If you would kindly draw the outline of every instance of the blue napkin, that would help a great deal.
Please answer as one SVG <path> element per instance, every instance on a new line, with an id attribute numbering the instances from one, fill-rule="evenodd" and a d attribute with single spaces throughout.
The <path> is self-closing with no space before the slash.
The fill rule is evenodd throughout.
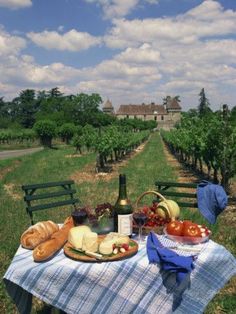
<path id="1" fill-rule="evenodd" d="M 198 184 L 197 189 L 197 197 L 198 207 L 202 215 L 213 225 L 216 221 L 217 217 L 225 208 L 227 206 L 228 198 L 226 193 L 222 186 L 217 184 L 213 184 L 207 181 L 204 180 Z"/>
<path id="2" fill-rule="evenodd" d="M 175 252 L 169 249 L 162 246 L 162 245 L 155 234 L 156 233 L 150 232 L 147 239 L 147 252 L 149 263 L 159 263 L 161 267 L 161 270 L 169 271 L 176 274 L 176 281 L 178 285 L 182 282 L 191 271 L 194 267 L 193 262 L 193 256 L 180 256 Z"/>

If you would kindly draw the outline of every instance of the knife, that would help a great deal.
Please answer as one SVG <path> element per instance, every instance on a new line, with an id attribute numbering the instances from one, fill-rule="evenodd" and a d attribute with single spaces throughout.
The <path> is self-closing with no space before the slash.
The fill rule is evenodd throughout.
<path id="1" fill-rule="evenodd" d="M 88 256 L 93 257 L 99 260 L 103 259 L 105 257 L 101 254 L 89 251 L 83 251 L 82 249 L 78 249 L 74 248 L 72 249 L 80 253 L 82 253 Z"/>

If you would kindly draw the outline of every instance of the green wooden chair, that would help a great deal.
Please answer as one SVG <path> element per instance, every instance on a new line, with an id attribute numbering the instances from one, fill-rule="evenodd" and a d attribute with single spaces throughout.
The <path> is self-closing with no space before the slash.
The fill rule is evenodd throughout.
<path id="1" fill-rule="evenodd" d="M 172 182 L 160 181 L 156 181 L 155 184 L 156 191 L 163 195 L 164 196 L 176 198 L 177 201 L 180 207 L 198 208 L 197 201 L 197 195 L 196 193 L 197 183 L 184 183 Z M 179 191 L 175 189 L 177 188 L 183 188 L 187 191 L 185 192 Z M 191 190 L 192 191 L 188 191 L 188 189 Z"/>
<path id="2" fill-rule="evenodd" d="M 24 200 L 26 203 L 26 212 L 30 217 L 32 226 L 34 224 L 33 217 L 33 212 L 41 210 L 68 205 L 73 205 L 74 208 L 76 208 L 76 203 L 80 203 L 79 199 L 74 197 L 76 190 L 73 188 L 74 182 L 73 180 L 67 180 L 69 181 L 53 182 L 27 185 L 23 185 L 22 188 L 25 193 Z M 50 201 L 46 203 L 39 204 L 40 201 L 45 202 L 46 199 Z M 63 196 L 63 201 L 62 199 Z"/>
<path id="3" fill-rule="evenodd" d="M 197 208 L 198 208 L 197 199 L 197 195 L 196 191 L 198 183 L 182 183 L 167 181 L 156 181 L 155 184 L 156 191 L 163 195 L 164 196 L 176 198 L 176 200 L 180 207 Z M 228 205 L 235 205 L 236 201 L 236 197 L 232 196 L 228 196 Z M 184 193 L 183 191 L 179 191 L 176 189 L 180 188 L 184 189 Z"/>
<path id="4" fill-rule="evenodd" d="M 23 185 L 22 189 L 25 193 L 24 200 L 26 203 L 26 212 L 30 217 L 32 226 L 34 223 L 33 216 L 33 212 L 46 209 L 68 205 L 72 205 L 76 209 L 76 204 L 80 202 L 79 199 L 74 197 L 76 192 L 75 188 L 73 188 L 74 182 L 73 180 L 66 180 L 68 181 L 52 182 L 35 184 L 27 185 Z M 66 314 L 65 312 L 50 305 L 45 304 L 42 313 L 55 314 Z M 45 203 L 45 200 L 49 200 L 49 202 Z M 39 204 L 41 200 L 44 203 Z"/>

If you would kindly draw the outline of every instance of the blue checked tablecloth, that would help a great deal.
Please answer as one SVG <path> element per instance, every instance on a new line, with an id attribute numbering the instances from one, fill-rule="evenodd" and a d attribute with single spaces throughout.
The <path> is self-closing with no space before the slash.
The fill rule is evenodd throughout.
<path id="1" fill-rule="evenodd" d="M 149 265 L 145 247 L 142 247 L 136 255 L 126 260 L 106 263 L 84 263 L 72 260 L 64 256 L 63 249 L 52 260 L 42 263 L 33 263 L 32 252 L 20 247 L 15 256 L 4 277 L 4 281 L 9 294 L 17 305 L 20 313 L 27 313 L 30 308 L 32 294 L 33 295 L 54 306 L 72 314 L 78 313 L 82 314 L 119 313 L 135 313 L 139 314 L 146 313 L 201 313 L 218 290 L 222 288 L 231 277 L 236 274 L 236 260 L 231 253 L 221 246 L 212 241 L 200 245 L 201 250 L 195 261 L 195 267 L 189 279 L 178 287 L 174 284 L 173 274 L 161 272 L 158 265 Z M 162 236 L 158 236 L 162 243 L 168 247 L 175 244 Z M 192 254 L 190 252 L 178 251 L 186 255 Z"/>

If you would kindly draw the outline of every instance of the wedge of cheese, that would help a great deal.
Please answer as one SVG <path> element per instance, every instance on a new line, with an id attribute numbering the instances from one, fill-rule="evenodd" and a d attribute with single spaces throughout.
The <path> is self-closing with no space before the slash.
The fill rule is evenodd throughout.
<path id="1" fill-rule="evenodd" d="M 109 233 L 105 238 L 104 241 L 108 241 L 112 240 L 115 242 L 113 243 L 119 245 L 122 244 L 129 244 L 130 239 L 129 238 L 128 236 L 114 232 Z"/>
<path id="2" fill-rule="evenodd" d="M 114 240 L 109 240 L 105 241 L 105 240 L 101 242 L 99 246 L 99 252 L 104 255 L 108 255 L 112 254 L 113 250 L 113 248 Z"/>
<path id="3" fill-rule="evenodd" d="M 82 246 L 82 250 L 84 251 L 97 252 L 98 248 L 98 237 L 97 233 L 93 232 L 87 232 L 89 233 L 84 233 L 83 237 Z"/>
<path id="4" fill-rule="evenodd" d="M 71 228 L 69 231 L 68 237 L 68 241 L 74 248 L 78 249 L 82 249 L 83 243 L 83 239 L 85 234 L 92 233 L 90 228 L 88 226 L 82 225 L 84 226 L 79 226 Z"/>
<path id="5" fill-rule="evenodd" d="M 130 239 L 129 238 L 128 236 L 121 234 L 113 232 L 112 232 L 108 234 L 100 244 L 99 247 L 99 252 L 104 255 L 108 255 L 112 254 L 113 250 L 113 246 L 114 244 L 119 246 L 120 245 L 125 244 L 129 244 Z"/>

